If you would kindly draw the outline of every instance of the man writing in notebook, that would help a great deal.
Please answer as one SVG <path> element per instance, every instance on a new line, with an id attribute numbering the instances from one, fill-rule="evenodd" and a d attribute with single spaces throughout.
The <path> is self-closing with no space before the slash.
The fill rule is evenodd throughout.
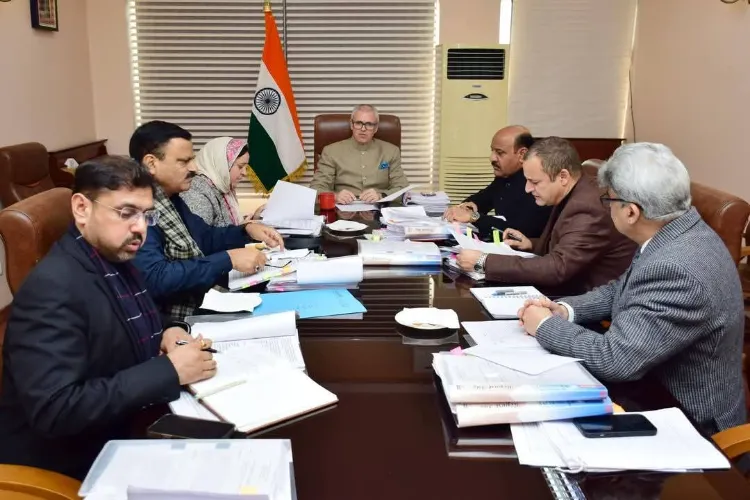
<path id="1" fill-rule="evenodd" d="M 523 158 L 533 143 L 533 138 L 527 128 L 515 125 L 503 128 L 496 132 L 492 139 L 490 160 L 495 178 L 488 186 L 466 199 L 463 203 L 448 208 L 443 217 L 450 222 L 473 223 L 484 237 L 492 234 L 494 228 L 501 230 L 511 227 L 516 229 L 531 238 L 539 238 L 551 213 L 551 207 L 538 205 L 533 197 L 525 191 L 526 180 L 522 168 Z M 495 216 L 487 214 L 494 209 Z"/>
<path id="2" fill-rule="evenodd" d="M 201 303 L 206 292 L 217 284 L 226 285 L 228 273 L 233 269 L 243 272 L 257 273 L 265 264 L 265 255 L 257 249 L 244 247 L 252 240 L 261 240 L 270 247 L 283 247 L 283 240 L 277 231 L 261 224 L 253 223 L 223 227 L 213 227 L 191 212 L 178 194 L 189 189 L 196 170 L 191 134 L 175 124 L 159 121 L 142 124 L 132 135 L 129 146 L 131 157 L 143 165 L 155 177 L 154 203 L 159 215 L 157 224 L 148 228 L 148 238 L 136 257 L 135 264 L 143 274 L 150 291 L 165 317 L 180 320 L 194 313 Z"/>
<path id="3" fill-rule="evenodd" d="M 578 153 L 566 139 L 550 137 L 535 142 L 527 152 L 523 164 L 523 172 L 526 179 L 526 191 L 532 195 L 538 205 L 554 206 L 541 238 L 533 241 L 516 229 L 505 229 L 504 239 L 510 247 L 536 254 L 534 258 L 489 254 L 471 250 L 462 250 L 457 258 L 458 264 L 466 271 L 484 272 L 489 281 L 539 286 L 548 294 L 559 295 L 581 293 L 616 278 L 627 268 L 636 248 L 635 244 L 616 230 L 607 211 L 600 203 L 596 179 L 583 173 Z"/>
<path id="4" fill-rule="evenodd" d="M 735 264 L 722 240 L 703 220 L 691 203 L 690 178 L 684 165 L 662 144 L 636 143 L 621 146 L 599 172 L 600 183 L 608 190 L 602 197 L 618 230 L 638 244 L 640 248 L 626 273 L 619 278 L 584 295 L 561 299 L 559 303 L 547 300 L 529 301 L 519 314 L 525 329 L 551 352 L 582 359 L 586 367 L 600 380 L 613 382 L 637 380 L 649 375 L 661 383 L 680 403 L 705 432 L 710 434 L 744 423 L 746 419 L 741 366 L 744 330 L 744 306 L 741 286 Z M 602 335 L 580 325 L 612 318 L 610 328 Z"/>
<path id="5" fill-rule="evenodd" d="M 217 365 L 209 353 L 180 326 L 164 328 L 154 304 L 131 261 L 146 238 L 146 227 L 155 222 L 151 176 L 139 164 L 123 158 L 107 157 L 82 164 L 76 171 L 71 207 L 75 224 L 54 244 L 45 258 L 32 270 L 14 299 L 3 345 L 3 373 L 0 397 L 0 463 L 34 466 L 82 479 L 107 440 L 127 438 L 132 418 L 142 407 L 178 399 L 180 387 L 214 376 Z"/>

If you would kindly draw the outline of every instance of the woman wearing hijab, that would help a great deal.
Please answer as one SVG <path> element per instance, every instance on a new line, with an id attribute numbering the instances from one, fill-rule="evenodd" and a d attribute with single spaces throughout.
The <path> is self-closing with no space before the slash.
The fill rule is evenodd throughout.
<path id="1" fill-rule="evenodd" d="M 207 224 L 218 227 L 241 224 L 243 220 L 239 210 L 239 206 L 236 194 L 236 188 L 240 181 L 245 176 L 249 158 L 248 146 L 245 140 L 228 137 L 219 137 L 208 141 L 198 154 L 196 158 L 198 173 L 192 181 L 191 188 L 180 195 L 191 211 L 202 218 Z"/>

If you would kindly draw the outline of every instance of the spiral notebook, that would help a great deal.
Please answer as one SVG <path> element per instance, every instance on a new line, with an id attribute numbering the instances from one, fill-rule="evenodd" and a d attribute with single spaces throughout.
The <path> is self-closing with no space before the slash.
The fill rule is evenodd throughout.
<path id="1" fill-rule="evenodd" d="M 543 298 L 543 294 L 533 286 L 517 286 L 515 287 L 496 287 L 474 288 L 470 289 L 471 293 L 479 300 L 488 312 L 495 319 L 516 319 L 518 311 L 528 299 Z"/>

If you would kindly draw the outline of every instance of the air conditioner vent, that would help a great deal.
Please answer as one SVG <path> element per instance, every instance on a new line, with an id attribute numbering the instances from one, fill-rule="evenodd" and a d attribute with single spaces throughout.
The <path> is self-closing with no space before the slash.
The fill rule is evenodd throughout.
<path id="1" fill-rule="evenodd" d="M 505 77 L 505 67 L 506 53 L 505 49 L 481 48 L 453 48 L 447 50 L 447 79 L 451 79 L 494 80 L 503 80 Z"/>

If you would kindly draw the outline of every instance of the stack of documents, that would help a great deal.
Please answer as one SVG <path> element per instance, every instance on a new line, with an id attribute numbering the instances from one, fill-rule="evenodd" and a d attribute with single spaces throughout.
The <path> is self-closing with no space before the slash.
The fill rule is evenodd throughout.
<path id="1" fill-rule="evenodd" d="M 575 361 L 557 356 L 547 359 L 551 355 L 539 347 L 528 344 L 520 336 L 511 333 L 508 337 L 516 337 L 516 347 L 476 346 L 459 353 L 434 353 L 433 367 L 440 380 L 457 427 L 465 427 L 522 422 L 532 422 L 607 414 L 613 411 L 612 403 L 608 397 L 607 389 Z M 509 338 L 506 346 L 510 346 L 515 341 Z"/>
<path id="2" fill-rule="evenodd" d="M 362 258 L 364 265 L 395 266 L 405 265 L 410 266 L 439 266 L 441 262 L 441 253 L 436 244 L 430 242 L 394 241 L 376 241 L 358 240 L 359 254 Z"/>
<path id="3" fill-rule="evenodd" d="M 428 213 L 437 214 L 443 214 L 450 204 L 450 199 L 444 191 L 440 191 L 429 194 L 417 192 L 411 192 L 406 203 L 409 205 L 418 205 L 423 207 Z"/>
<path id="4" fill-rule="evenodd" d="M 300 351 L 294 312 L 263 317 L 244 319 L 226 322 L 196 323 L 193 327 L 193 331 L 215 340 L 217 371 L 215 377 L 189 385 L 190 394 L 183 394 L 180 399 L 170 404 L 172 411 L 178 414 L 211 420 L 210 414 L 232 423 L 242 432 L 251 432 L 338 402 L 335 395 L 317 384 L 304 373 L 305 365 Z"/>
<path id="5" fill-rule="evenodd" d="M 511 425 L 513 440 L 520 463 L 535 466 L 564 468 L 572 472 L 626 470 L 638 470 L 676 472 L 709 469 L 727 469 L 731 467 L 725 456 L 712 444 L 700 435 L 677 407 L 641 413 L 658 429 L 655 436 L 586 439 L 572 422 L 548 422 Z"/>
<path id="6" fill-rule="evenodd" d="M 297 496 L 294 487 L 291 444 L 289 440 L 135 440 L 109 441 L 101 451 L 80 488 L 79 495 L 89 500 L 128 500 L 187 499 L 238 500 L 242 499 L 265 500 L 291 500 Z"/>
<path id="7" fill-rule="evenodd" d="M 270 281 L 266 289 L 268 291 L 286 291 L 325 288 L 356 288 L 363 279 L 363 262 L 361 256 L 349 256 L 316 261 L 306 261 L 298 263 L 296 272 L 275 278 Z"/>
<path id="8" fill-rule="evenodd" d="M 296 184 L 278 180 L 263 213 L 263 223 L 277 229 L 281 234 L 294 235 L 320 236 L 324 220 L 324 216 L 318 216 L 314 214 L 317 192 L 313 189 Z"/>
<path id="9" fill-rule="evenodd" d="M 303 249 L 297 249 L 278 252 L 268 252 L 266 266 L 257 273 L 245 273 L 235 270 L 229 271 L 228 282 L 228 286 L 231 291 L 241 290 L 270 280 L 273 278 L 290 274 L 294 272 L 301 261 L 309 261 L 324 260 L 325 256 L 313 253 L 311 250 Z"/>
<path id="10" fill-rule="evenodd" d="M 490 315 L 496 319 L 514 319 L 518 318 L 518 312 L 523 306 L 526 300 L 544 298 L 543 294 L 533 286 L 519 286 L 515 287 L 487 287 L 471 288 L 470 290 L 477 300 L 479 300 Z"/>
<path id="11" fill-rule="evenodd" d="M 450 224 L 438 217 L 429 217 L 422 206 L 384 208 L 381 212 L 381 223 L 386 226 L 384 233 L 384 238 L 401 241 L 406 239 L 415 240 L 438 240 L 449 239 L 453 231 L 465 231 L 468 224 Z"/>

